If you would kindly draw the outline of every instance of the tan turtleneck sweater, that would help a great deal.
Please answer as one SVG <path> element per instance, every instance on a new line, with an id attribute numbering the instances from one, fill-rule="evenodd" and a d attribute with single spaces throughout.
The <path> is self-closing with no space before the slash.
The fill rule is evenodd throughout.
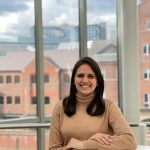
<path id="1" fill-rule="evenodd" d="M 63 108 L 62 101 L 59 101 L 56 105 L 53 111 L 52 119 L 51 123 L 50 132 L 49 146 L 49 150 L 65 150 L 65 147 L 68 143 L 71 138 L 74 138 L 79 140 L 84 141 L 84 149 L 97 150 L 135 150 L 136 148 L 136 143 L 132 132 L 128 124 L 118 106 L 113 102 L 109 100 L 105 100 L 105 103 L 106 109 L 103 115 L 101 116 L 91 116 L 86 113 L 86 108 L 87 106 L 93 98 L 95 96 L 91 95 L 88 97 L 79 97 L 77 94 L 77 109 L 76 114 L 71 117 L 69 117 L 65 114 L 64 113 Z M 109 134 L 114 136 L 113 141 L 110 145 L 106 145 L 102 144 L 97 141 L 88 139 L 96 133 L 100 133 Z"/>

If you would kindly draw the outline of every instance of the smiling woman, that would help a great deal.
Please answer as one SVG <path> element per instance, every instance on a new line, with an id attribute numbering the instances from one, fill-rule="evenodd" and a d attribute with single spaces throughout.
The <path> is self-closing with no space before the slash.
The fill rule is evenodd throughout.
<path id="1" fill-rule="evenodd" d="M 103 149 L 114 150 L 118 149 L 122 150 L 126 149 L 127 150 L 136 150 L 136 143 L 132 131 L 120 110 L 118 106 L 113 102 L 107 99 L 103 98 L 104 85 L 104 81 L 99 66 L 92 58 L 88 57 L 84 57 L 77 61 L 73 69 L 72 73 L 69 96 L 63 99 L 63 101 L 59 101 L 56 105 L 53 111 L 52 119 L 51 123 L 49 145 L 49 150 L 54 150 L 65 149 L 63 150 L 76 149 L 80 150 L 87 149 L 94 149 L 99 150 Z"/>
<path id="2" fill-rule="evenodd" d="M 139 50 L 137 49 L 136 22 L 136 0 L 71 0 L 5 0 L 0 0 L 0 124 L 4 124 L 0 128 L 5 130 L 0 130 L 0 150 L 13 149 L 43 150 L 60 148 L 61 149 L 79 146 L 79 150 L 83 145 L 85 149 L 106 149 L 104 150 L 120 149 L 120 145 L 125 149 L 130 149 L 136 146 L 132 132 L 124 117 L 134 124 L 139 121 L 139 110 L 143 110 L 140 114 L 142 118 L 147 114 L 147 109 L 150 105 L 149 70 L 150 42 L 143 39 L 149 36 L 149 17 L 143 17 L 149 15 L 147 10 L 150 0 L 141 0 L 139 6 L 139 22 L 140 46 Z M 141 128 L 136 124 L 136 127 L 131 127 L 140 133 L 136 135 L 138 144 L 146 144 L 145 132 L 141 135 Z M 138 107 L 139 92 L 138 75 L 141 75 L 142 83 L 142 88 L 140 100 L 142 109 Z M 140 66 L 143 68 L 139 74 L 137 67 L 137 52 L 140 53 L 141 58 Z M 79 59 L 79 63 L 77 67 L 72 75 L 74 66 Z M 83 58 L 87 60 L 85 64 L 78 58 Z M 141 38 L 142 33 L 148 35 Z M 49 129 L 51 130 L 49 141 Z M 89 56 L 87 59 L 83 56 Z M 105 81 L 105 90 L 104 87 L 104 79 Z M 122 111 L 118 108 L 118 104 Z M 53 116 L 51 121 L 52 111 Z"/>

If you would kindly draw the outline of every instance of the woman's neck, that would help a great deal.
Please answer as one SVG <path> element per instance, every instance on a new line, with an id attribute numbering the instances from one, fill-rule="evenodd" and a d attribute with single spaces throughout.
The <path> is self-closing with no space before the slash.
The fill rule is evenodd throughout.
<path id="1" fill-rule="evenodd" d="M 95 93 L 91 93 L 90 95 L 83 95 L 76 93 L 76 96 L 77 102 L 81 103 L 88 104 L 92 101 L 95 95 Z"/>

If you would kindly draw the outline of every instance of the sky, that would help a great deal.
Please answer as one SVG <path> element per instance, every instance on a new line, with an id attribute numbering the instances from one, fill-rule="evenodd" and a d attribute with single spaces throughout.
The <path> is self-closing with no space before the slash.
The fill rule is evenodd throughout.
<path id="1" fill-rule="evenodd" d="M 34 0 L 4 0 L 0 0 L 0 41 L 17 41 L 17 36 L 30 36 L 30 27 L 34 26 Z M 43 26 L 54 25 L 70 24 L 77 25 L 78 23 L 78 0 L 42 0 L 43 12 Z M 115 14 L 116 8 L 115 0 L 87 0 L 87 9 L 88 13 L 87 16 L 88 20 L 88 24 L 98 23 L 103 22 L 115 23 L 115 19 L 116 15 Z"/>

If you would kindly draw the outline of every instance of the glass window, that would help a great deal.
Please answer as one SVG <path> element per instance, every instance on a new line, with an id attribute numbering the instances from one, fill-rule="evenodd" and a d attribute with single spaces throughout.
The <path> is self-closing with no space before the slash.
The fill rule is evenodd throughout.
<path id="1" fill-rule="evenodd" d="M 150 55 L 150 44 L 145 44 L 144 47 L 144 54 L 146 55 Z"/>
<path id="2" fill-rule="evenodd" d="M 145 69 L 144 72 L 144 79 L 148 79 L 149 81 L 150 77 L 150 69 Z"/>
<path id="3" fill-rule="evenodd" d="M 31 102 L 31 104 L 37 104 L 37 97 L 32 97 Z"/>
<path id="4" fill-rule="evenodd" d="M 150 20 L 147 20 L 146 28 L 149 32 L 150 30 Z"/>
<path id="5" fill-rule="evenodd" d="M 45 104 L 50 104 L 50 97 L 47 97 L 46 95 L 45 100 Z"/>
<path id="6" fill-rule="evenodd" d="M 31 83 L 36 83 L 36 76 L 35 75 L 31 75 L 30 78 Z"/>
<path id="7" fill-rule="evenodd" d="M 37 136 L 36 129 L 30 129 L 26 128 L 28 129 L 5 129 L 1 130 L 0 135 L 0 149 L 3 150 L 31 150 L 31 146 L 32 148 L 32 150 L 37 150 Z M 48 139 L 48 136 L 46 136 L 46 139 Z"/>
<path id="8" fill-rule="evenodd" d="M 149 120 L 150 113 L 147 111 L 150 107 L 150 37 L 150 10 L 149 12 L 150 5 L 150 1 L 148 0 L 144 0 L 139 2 L 137 6 L 138 6 L 138 44 L 139 60 L 140 74 L 140 78 L 139 78 L 141 90 L 140 91 L 140 98 L 141 106 L 139 107 L 145 107 L 140 110 L 144 109 L 143 110 L 145 111 L 140 111 L 140 117 L 142 122 L 144 117 L 146 117 L 145 121 L 148 122 L 150 119 Z M 148 128 L 147 133 L 147 137 L 149 136 L 150 132 L 150 128 Z M 147 141 L 149 141 L 148 138 Z M 143 54 L 144 52 L 144 56 Z"/>
<path id="9" fill-rule="evenodd" d="M 28 0 L 21 1 L 5 1 L 5 7 L 1 4 L 0 23 L 0 83 L 5 83 L 0 85 L 0 100 L 1 108 L 0 115 L 3 117 L 9 114 L 11 115 L 6 118 L 16 118 L 16 113 L 19 118 L 30 116 L 36 116 L 37 92 L 37 85 L 31 83 L 36 83 L 36 75 L 37 73 L 35 67 L 36 62 L 35 53 L 38 50 L 35 50 L 35 29 L 39 22 L 35 25 L 34 14 L 34 2 L 42 2 L 43 25 L 44 69 L 44 103 L 53 105 L 45 105 L 45 115 L 51 115 L 51 114 L 56 102 L 68 95 L 69 89 L 69 76 L 75 63 L 79 57 L 79 27 L 78 0 L 64 1 L 53 0 L 55 1 L 47 0 L 40 1 Z M 109 97 L 107 98 L 118 100 L 117 61 L 116 26 L 116 0 L 107 1 L 95 0 L 87 0 L 87 39 L 88 55 L 94 58 L 99 63 L 105 82 L 105 86 L 104 97 Z M 15 129 L 3 130 L 0 133 L 0 149 L 14 149 L 21 150 L 22 148 L 36 150 L 38 145 L 37 140 L 39 137 L 36 132 L 37 128 L 35 129 Z M 143 55 L 143 46 L 145 43 L 144 50 L 144 54 L 150 54 L 149 42 L 149 33 L 146 37 L 141 34 L 145 34 L 145 30 L 149 31 L 150 27 L 150 17 L 146 17 L 149 15 L 142 14 L 138 24 L 142 23 L 142 29 L 139 29 L 139 33 L 142 37 L 139 38 L 139 52 Z M 146 59 L 142 59 L 140 54 L 141 79 L 142 88 L 141 93 L 150 93 L 149 90 L 149 82 L 143 78 L 143 71 L 145 79 L 150 79 L 149 67 L 150 59 L 146 55 Z M 144 100 L 145 107 L 149 107 L 149 94 L 146 94 L 141 96 Z M 45 132 L 45 150 L 48 150 L 48 142 L 49 128 Z M 9 104 L 13 104 L 13 98 L 9 95 L 13 95 L 14 99 L 14 104 L 22 104 L 20 105 L 6 105 Z M 12 82 L 21 84 L 12 84 L 12 86 L 7 84 Z M 143 13 L 149 13 L 150 11 L 146 11 Z M 10 78 L 14 76 L 14 81 Z M 68 74 L 65 78 L 64 74 Z M 35 119 L 30 122 L 36 121 Z M 6 104 L 5 102 L 5 98 L 6 96 Z M 42 135 L 40 131 L 40 136 Z M 38 109 L 42 106 L 39 106 Z"/>
<path id="10" fill-rule="evenodd" d="M 12 83 L 12 78 L 9 74 L 7 77 L 6 75 L 6 83 Z"/>
<path id="11" fill-rule="evenodd" d="M 44 75 L 44 82 L 47 83 L 49 82 L 49 75 Z"/>
<path id="12" fill-rule="evenodd" d="M 0 14 L 0 71 L 0 77 L 2 76 L 4 77 L 3 84 L 0 84 L 0 94 L 2 93 L 6 98 L 6 103 L 3 104 L 5 109 L 1 109 L 0 115 L 5 116 L 9 114 L 12 118 L 18 117 L 23 118 L 31 115 L 32 110 L 37 111 L 33 106 L 31 110 L 29 101 L 30 102 L 32 98 L 32 93 L 36 96 L 35 87 L 30 84 L 30 74 L 36 74 L 35 65 L 35 42 L 31 36 L 31 29 L 34 25 L 35 21 L 34 16 L 35 18 L 34 11 L 34 0 L 25 0 L 21 1 L 19 0 L 13 1 L 5 1 L 4 5 L 0 3 L 0 10 L 3 10 Z M 16 101 L 14 96 L 20 96 L 20 100 L 24 101 L 23 105 L 13 105 L 13 111 L 10 111 L 10 107 L 7 104 L 19 103 L 19 98 L 16 97 Z M 2 78 L 0 78 L 0 83 L 2 80 Z M 23 108 L 29 108 L 28 109 Z M 18 116 L 15 115 L 18 114 Z M 13 100 L 14 97 L 14 102 Z"/>
<path id="13" fill-rule="evenodd" d="M 15 96 L 15 100 L 14 98 L 15 102 L 13 103 L 17 104 L 20 104 L 21 103 L 20 96 Z"/>
<path id="14" fill-rule="evenodd" d="M 4 97 L 2 96 L 0 96 L 0 104 L 4 104 Z"/>
<path id="15" fill-rule="evenodd" d="M 11 96 L 7 96 L 7 100 L 6 98 L 7 102 L 5 103 L 9 104 L 12 104 L 12 97 Z"/>
<path id="16" fill-rule="evenodd" d="M 20 83 L 20 76 L 16 75 L 15 74 L 14 81 L 16 83 Z"/>
<path id="17" fill-rule="evenodd" d="M 4 83 L 4 77 L 2 76 L 0 76 L 0 83 Z"/>
<path id="18" fill-rule="evenodd" d="M 145 94 L 144 97 L 144 106 L 146 107 L 150 107 L 150 94 Z"/>
<path id="19" fill-rule="evenodd" d="M 59 1 L 55 1 L 45 0 L 41 2 L 43 7 L 42 9 L 43 13 L 43 25 L 44 59 L 44 70 L 45 78 L 44 90 L 45 100 L 45 104 L 51 103 L 52 104 L 50 108 L 49 109 L 45 109 L 45 115 L 51 115 L 51 113 L 57 101 L 63 98 L 68 95 L 69 89 L 69 82 L 65 83 L 64 81 L 64 75 L 66 72 L 70 74 L 74 64 L 78 60 L 79 56 L 79 21 L 78 4 L 78 0 L 64 1 L 65 0 Z M 67 82 L 70 79 L 66 78 Z M 33 33 L 34 33 L 34 28 L 32 29 Z"/>
<path id="20" fill-rule="evenodd" d="M 88 39 L 87 43 L 88 51 L 88 55 L 95 59 L 98 63 L 101 69 L 105 82 L 105 89 L 104 94 L 105 92 L 105 97 L 118 101 L 118 78 L 117 74 L 118 70 L 117 59 L 117 36 L 116 31 L 117 27 L 116 18 L 116 0 L 107 1 L 93 0 L 87 0 L 87 31 Z"/>

